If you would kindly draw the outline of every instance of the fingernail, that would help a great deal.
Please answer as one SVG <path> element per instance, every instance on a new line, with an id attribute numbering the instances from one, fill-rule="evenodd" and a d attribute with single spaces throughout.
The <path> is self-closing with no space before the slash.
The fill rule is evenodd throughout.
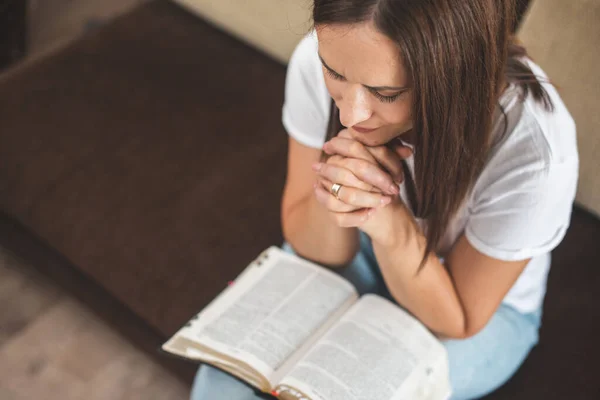
<path id="1" fill-rule="evenodd" d="M 380 201 L 380 203 L 382 206 L 389 205 L 387 204 L 391 203 L 391 198 L 389 197 L 382 197 Z"/>
<path id="2" fill-rule="evenodd" d="M 390 184 L 389 190 L 392 194 L 396 195 L 399 194 L 399 189 L 397 184 L 392 184 L 391 186 Z"/>
<path id="3" fill-rule="evenodd" d="M 312 165 L 312 168 L 313 170 L 318 172 L 319 171 L 322 169 L 322 164 L 320 163 L 316 163 Z"/>

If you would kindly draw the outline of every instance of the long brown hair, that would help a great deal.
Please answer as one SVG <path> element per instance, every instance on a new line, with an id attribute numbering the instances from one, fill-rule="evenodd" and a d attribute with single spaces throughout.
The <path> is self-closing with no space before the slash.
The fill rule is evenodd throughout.
<path id="1" fill-rule="evenodd" d="M 530 69 L 522 60 L 527 52 L 513 41 L 512 32 L 515 25 L 515 0 L 314 0 L 313 19 L 316 26 L 336 24 L 351 24 L 371 21 L 378 30 L 396 43 L 409 78 L 413 96 L 412 117 L 414 136 L 414 181 L 408 172 L 404 174 L 411 207 L 416 216 L 427 221 L 426 237 L 427 241 L 423 262 L 431 251 L 435 250 L 452 217 L 461 205 L 483 168 L 491 147 L 491 135 L 494 112 L 506 83 L 516 83 L 522 87 L 524 96 L 531 94 L 548 108 L 553 108 L 548 95 Z M 333 102 L 327 134 L 328 139 L 334 136 L 342 129 L 337 108 Z M 405 172 L 409 171 L 404 163 Z"/>

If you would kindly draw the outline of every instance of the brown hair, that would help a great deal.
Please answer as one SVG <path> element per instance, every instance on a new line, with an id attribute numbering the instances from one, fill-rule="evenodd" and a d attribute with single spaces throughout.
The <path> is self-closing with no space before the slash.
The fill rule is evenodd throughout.
<path id="1" fill-rule="evenodd" d="M 414 164 L 414 181 L 404 162 L 405 178 L 410 205 L 416 216 L 427 220 L 427 242 L 422 265 L 430 252 L 436 248 L 451 218 L 455 214 L 482 170 L 492 145 L 491 134 L 494 111 L 506 83 L 516 83 L 522 87 L 524 96 L 530 94 L 551 109 L 550 99 L 538 80 L 522 59 L 527 52 L 513 41 L 512 32 L 515 26 L 515 0 L 314 0 L 313 16 L 315 25 L 350 24 L 371 21 L 378 30 L 396 43 L 409 77 L 413 96 L 412 116 L 415 141 Z M 328 139 L 336 135 L 343 128 L 339 119 L 339 111 L 333 102 L 327 135 Z"/>

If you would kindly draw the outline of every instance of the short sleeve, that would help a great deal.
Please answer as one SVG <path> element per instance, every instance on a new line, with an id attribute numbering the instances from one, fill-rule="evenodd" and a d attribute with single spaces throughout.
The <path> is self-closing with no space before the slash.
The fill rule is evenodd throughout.
<path id="1" fill-rule="evenodd" d="M 507 261 L 525 260 L 552 251 L 562 240 L 568 228 L 576 189 L 577 175 L 577 160 L 562 160 L 562 162 L 543 162 L 537 157 L 536 162 L 530 162 L 536 156 L 531 146 L 523 145 L 512 148 L 511 164 L 495 168 L 501 172 L 494 175 L 494 179 L 486 181 L 470 206 L 469 217 L 465 230 L 465 235 L 472 246 L 482 253 L 494 258 Z M 522 156 L 515 154 L 519 148 L 523 151 Z"/>
<path id="2" fill-rule="evenodd" d="M 285 88 L 285 97 L 282 114 L 282 122 L 288 134 L 300 143 L 312 148 L 320 148 L 324 145 L 329 115 L 330 98 L 325 84 L 318 54 L 318 43 L 314 31 L 303 38 L 294 51 L 288 65 Z"/>

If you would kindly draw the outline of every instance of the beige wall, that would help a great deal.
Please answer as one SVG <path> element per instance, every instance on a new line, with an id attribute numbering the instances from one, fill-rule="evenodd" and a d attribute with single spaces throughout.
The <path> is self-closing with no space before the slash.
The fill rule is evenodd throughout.
<path id="1" fill-rule="evenodd" d="M 186 8 L 201 15 L 206 19 L 282 62 L 287 62 L 296 44 L 311 27 L 310 16 L 312 0 L 173 0 Z"/>
<path id="2" fill-rule="evenodd" d="M 519 35 L 535 61 L 541 65 L 559 89 L 566 104 L 576 121 L 578 134 L 578 144 L 580 156 L 580 176 L 577 199 L 580 204 L 600 216 L 600 55 L 600 0 L 536 0 L 526 18 Z"/>

